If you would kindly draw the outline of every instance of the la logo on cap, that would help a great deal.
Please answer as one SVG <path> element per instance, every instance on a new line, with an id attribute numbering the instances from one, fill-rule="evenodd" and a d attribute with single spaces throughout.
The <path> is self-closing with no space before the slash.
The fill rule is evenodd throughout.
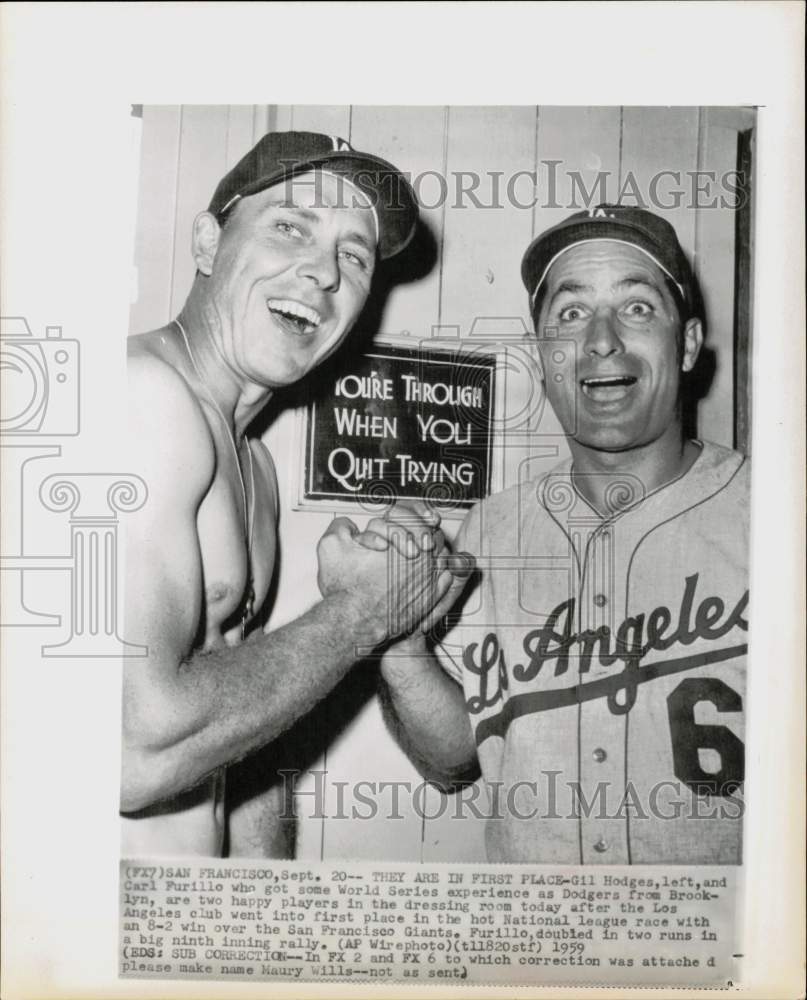
<path id="1" fill-rule="evenodd" d="M 614 213 L 607 213 L 603 207 L 598 207 L 589 209 L 589 218 L 615 218 Z"/>
<path id="2" fill-rule="evenodd" d="M 333 145 L 334 151 L 350 151 L 351 147 L 347 141 L 339 137 L 335 136 L 330 136 Z"/>

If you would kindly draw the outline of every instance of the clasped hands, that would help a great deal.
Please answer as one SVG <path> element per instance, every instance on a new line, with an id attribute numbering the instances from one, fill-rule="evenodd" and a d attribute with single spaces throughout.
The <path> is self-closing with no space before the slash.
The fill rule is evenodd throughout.
<path id="1" fill-rule="evenodd" d="M 440 527 L 440 516 L 422 501 L 408 500 L 398 502 L 381 516 L 372 518 L 362 532 L 349 518 L 335 518 L 320 541 L 318 549 L 320 590 L 324 597 L 341 590 L 353 592 L 365 603 L 368 616 L 384 618 L 383 639 L 392 639 L 418 630 L 426 635 L 457 600 L 475 566 L 475 560 L 469 552 L 452 553 Z"/>

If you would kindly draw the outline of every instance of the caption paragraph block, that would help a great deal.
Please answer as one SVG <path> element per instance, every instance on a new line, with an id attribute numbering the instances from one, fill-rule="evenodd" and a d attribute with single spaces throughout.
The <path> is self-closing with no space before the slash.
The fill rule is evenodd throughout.
<path id="1" fill-rule="evenodd" d="M 565 868 L 541 866 L 442 866 L 223 861 L 158 863 L 153 860 L 125 859 L 120 868 L 120 975 L 129 978 L 200 979 L 252 981 L 457 982 L 496 984 L 735 985 L 739 977 L 735 938 L 738 869 L 726 867 Z"/>

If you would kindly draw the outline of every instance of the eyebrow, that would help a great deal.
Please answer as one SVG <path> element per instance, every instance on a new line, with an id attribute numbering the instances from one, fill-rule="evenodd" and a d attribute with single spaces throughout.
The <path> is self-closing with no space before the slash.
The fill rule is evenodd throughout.
<path id="1" fill-rule="evenodd" d="M 269 202 L 266 207 L 268 209 L 274 208 L 289 209 L 294 210 L 304 220 L 314 224 L 318 223 L 320 219 L 316 212 L 298 205 L 292 200 L 285 199 L 275 202 Z M 374 241 L 369 240 L 366 236 L 355 230 L 351 230 L 344 235 L 343 239 L 357 243 L 363 247 L 370 253 L 375 253 L 377 248 Z"/>
<path id="2" fill-rule="evenodd" d="M 284 199 L 279 201 L 269 201 L 266 205 L 266 210 L 271 209 L 278 208 L 296 211 L 303 218 L 308 221 L 316 221 L 317 218 L 316 213 L 297 204 L 292 200 L 288 199 Z"/>
<path id="3" fill-rule="evenodd" d="M 363 234 L 357 231 L 350 231 L 343 236 L 346 241 L 358 243 L 370 253 L 375 253 L 376 249 L 375 242 L 367 239 Z"/>
<path id="4" fill-rule="evenodd" d="M 661 290 L 655 281 L 645 275 L 639 274 L 633 274 L 623 278 L 612 286 L 614 289 L 629 288 L 637 285 L 641 285 L 661 294 Z"/>
<path id="5" fill-rule="evenodd" d="M 555 301 L 561 294 L 566 293 L 578 294 L 585 291 L 591 291 L 593 287 L 570 279 L 567 279 L 561 282 L 550 298 L 547 308 L 551 309 Z"/>
<path id="6" fill-rule="evenodd" d="M 619 290 L 634 287 L 638 285 L 644 286 L 660 295 L 662 294 L 656 283 L 646 276 L 640 273 L 636 273 L 625 276 L 611 286 L 612 290 Z M 555 301 L 563 293 L 577 294 L 593 291 L 593 286 L 570 279 L 566 279 L 561 282 L 549 300 L 548 308 L 551 309 Z"/>

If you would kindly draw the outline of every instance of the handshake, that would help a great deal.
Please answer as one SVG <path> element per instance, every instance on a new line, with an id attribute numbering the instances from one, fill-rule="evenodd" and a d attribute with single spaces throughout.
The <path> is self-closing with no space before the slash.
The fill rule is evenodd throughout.
<path id="1" fill-rule="evenodd" d="M 398 502 L 381 517 L 372 518 L 363 532 L 347 517 L 335 518 L 318 543 L 318 585 L 324 598 L 340 593 L 351 595 L 355 599 L 357 612 L 376 646 L 417 632 L 422 639 L 442 619 L 459 597 L 475 567 L 474 557 L 468 552 L 452 553 L 440 527 L 440 517 L 424 503 L 410 500 Z"/>

